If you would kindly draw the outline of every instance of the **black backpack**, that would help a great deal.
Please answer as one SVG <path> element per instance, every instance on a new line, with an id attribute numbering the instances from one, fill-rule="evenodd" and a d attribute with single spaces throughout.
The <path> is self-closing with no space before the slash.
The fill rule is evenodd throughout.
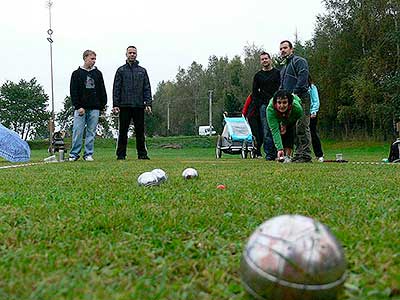
<path id="1" fill-rule="evenodd" d="M 397 139 L 397 140 L 392 143 L 390 150 L 388 161 L 391 162 L 396 163 L 400 162 L 400 138 Z"/>

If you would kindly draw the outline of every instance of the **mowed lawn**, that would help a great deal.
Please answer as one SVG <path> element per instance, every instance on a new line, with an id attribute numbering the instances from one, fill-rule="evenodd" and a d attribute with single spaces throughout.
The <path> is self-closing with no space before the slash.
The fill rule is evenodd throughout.
<path id="1" fill-rule="evenodd" d="M 115 161 L 114 141 L 96 141 L 95 161 L 39 164 L 20 168 L 0 169 L 0 299 L 249 299 L 241 284 L 238 270 L 242 251 L 250 234 L 265 220 L 283 214 L 299 214 L 312 217 L 328 226 L 344 246 L 348 264 L 348 277 L 342 299 L 400 299 L 400 164 L 357 164 L 352 162 L 379 162 L 388 155 L 389 143 L 343 142 L 324 141 L 326 159 L 334 159 L 336 153 L 341 153 L 350 163 L 282 164 L 258 159 L 254 160 L 225 155 L 219 161 L 214 158 L 214 141 L 207 138 L 177 138 L 173 139 L 149 139 L 150 161 L 138 161 L 132 143 L 127 161 Z M 169 175 L 167 182 L 157 187 L 138 187 L 137 180 L 139 174 L 160 167 Z M 180 174 L 187 167 L 195 167 L 201 176 L 193 180 L 184 180 Z M 48 155 L 44 149 L 35 149 L 32 154 L 32 162 L 40 162 Z M 181 149 L 163 149 L 170 144 L 183 145 Z M 217 184 L 224 184 L 227 188 L 223 190 L 216 189 Z M 1 159 L 0 167 L 10 164 Z"/>

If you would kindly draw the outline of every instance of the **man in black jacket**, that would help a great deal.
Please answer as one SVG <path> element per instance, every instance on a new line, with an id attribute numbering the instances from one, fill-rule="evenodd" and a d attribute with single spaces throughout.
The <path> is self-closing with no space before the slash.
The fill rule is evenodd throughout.
<path id="1" fill-rule="evenodd" d="M 138 159 L 149 159 L 145 143 L 144 126 L 144 112 L 151 114 L 152 96 L 150 83 L 146 69 L 142 68 L 136 59 L 137 55 L 137 48 L 134 46 L 128 46 L 126 53 L 127 60 L 125 64 L 118 68 L 115 75 L 113 87 L 113 113 L 119 113 L 119 131 L 118 144 L 116 154 L 118 160 L 125 160 L 127 152 L 128 130 L 132 119 L 135 128 L 136 140 L 136 146 Z"/>
<path id="2" fill-rule="evenodd" d="M 85 141 L 85 146 L 83 158 L 87 161 L 93 161 L 94 146 L 94 142 L 100 111 L 105 109 L 107 98 L 104 82 L 102 74 L 94 65 L 96 61 L 96 53 L 91 50 L 86 50 L 83 54 L 84 65 L 80 67 L 72 73 L 70 84 L 70 93 L 72 104 L 74 108 L 73 134 L 72 139 L 72 145 L 69 156 L 69 161 L 75 161 L 79 159 L 82 146 L 83 134 L 86 126 Z"/>

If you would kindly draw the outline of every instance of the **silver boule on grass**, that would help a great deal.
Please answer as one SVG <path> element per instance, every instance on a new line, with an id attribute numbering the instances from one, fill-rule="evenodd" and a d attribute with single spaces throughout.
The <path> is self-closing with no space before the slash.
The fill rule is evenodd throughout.
<path id="1" fill-rule="evenodd" d="M 137 180 L 140 187 L 141 186 L 154 186 L 159 184 L 157 177 L 151 172 L 145 172 L 140 175 L 139 176 Z"/>
<path id="2" fill-rule="evenodd" d="M 198 177 L 198 173 L 196 169 L 192 168 L 186 168 L 182 173 L 183 178 L 186 179 L 192 179 Z"/>
<path id="3" fill-rule="evenodd" d="M 159 183 L 164 183 L 167 179 L 168 178 L 166 172 L 163 170 L 158 168 L 153 170 L 152 169 L 151 173 L 156 176 L 157 179 Z"/>
<path id="4" fill-rule="evenodd" d="M 247 292 L 257 299 L 272 300 L 332 300 L 336 299 L 341 292 L 346 278 L 346 260 L 342 246 L 327 227 L 311 218 L 298 215 L 283 215 L 269 219 L 257 228 L 250 237 L 243 252 L 240 268 L 242 282 Z"/>

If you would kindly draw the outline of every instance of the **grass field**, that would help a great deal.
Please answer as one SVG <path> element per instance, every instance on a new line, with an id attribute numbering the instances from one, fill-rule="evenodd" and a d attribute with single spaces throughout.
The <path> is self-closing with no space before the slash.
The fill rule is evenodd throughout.
<path id="1" fill-rule="evenodd" d="M 327 159 L 334 159 L 336 153 L 341 153 L 350 163 L 283 164 L 224 155 L 219 161 L 214 158 L 214 140 L 194 138 L 148 139 L 150 161 L 137 161 L 134 146 L 130 145 L 130 157 L 125 161 L 115 161 L 113 141 L 96 141 L 95 162 L 74 162 L 43 164 L 26 167 L 0 170 L 0 299 L 225 299 L 249 299 L 241 285 L 238 271 L 241 253 L 250 234 L 266 219 L 283 214 L 298 214 L 310 216 L 327 225 L 343 244 L 348 262 L 348 277 L 342 299 L 400 299 L 400 164 L 352 164 L 356 161 L 379 162 L 388 155 L 389 144 L 358 142 L 339 143 L 323 141 Z M 141 173 L 156 168 L 162 168 L 168 173 L 168 181 L 161 186 L 146 188 L 137 186 L 137 178 Z M 194 180 L 182 180 L 181 173 L 185 167 L 195 167 L 201 176 Z M 48 155 L 36 146 L 32 152 L 32 162 L 38 162 Z M 183 149 L 162 149 L 162 144 L 177 143 L 183 145 Z M 227 190 L 215 189 L 218 184 L 226 184 Z M 0 160 L 0 167 L 10 164 Z"/>

